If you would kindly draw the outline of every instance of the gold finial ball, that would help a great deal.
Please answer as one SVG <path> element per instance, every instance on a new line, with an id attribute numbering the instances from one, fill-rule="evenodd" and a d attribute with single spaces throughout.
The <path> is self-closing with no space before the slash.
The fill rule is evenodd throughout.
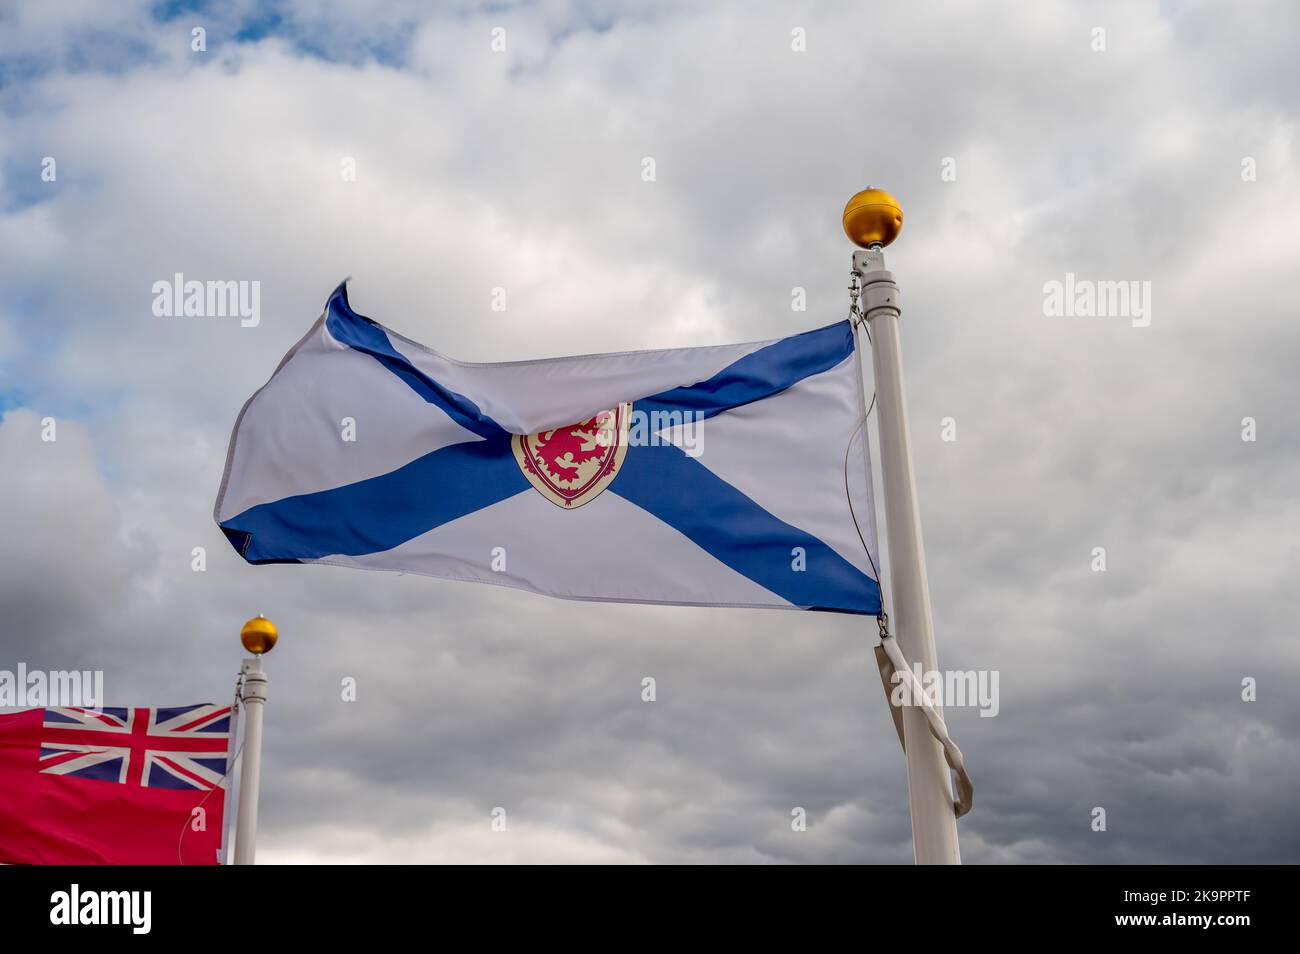
<path id="1" fill-rule="evenodd" d="M 903 214 L 900 206 L 893 196 L 882 190 L 869 188 L 856 194 L 848 200 L 843 213 L 843 226 L 847 237 L 859 247 L 867 248 L 874 244 L 887 246 L 896 239 L 902 228 Z"/>
<path id="2" fill-rule="evenodd" d="M 256 655 L 260 655 L 270 651 L 276 644 L 278 637 L 277 627 L 270 620 L 259 614 L 245 623 L 240 634 L 241 642 L 247 651 Z"/>

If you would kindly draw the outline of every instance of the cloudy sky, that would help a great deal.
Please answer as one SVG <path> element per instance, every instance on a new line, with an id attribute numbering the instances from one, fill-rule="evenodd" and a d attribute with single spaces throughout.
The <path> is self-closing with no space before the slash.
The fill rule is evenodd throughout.
<path id="1" fill-rule="evenodd" d="M 899 196 L 907 226 L 887 257 L 904 293 L 904 359 L 941 665 L 1000 673 L 1000 712 L 948 711 L 976 784 L 975 810 L 959 824 L 966 862 L 1297 862 L 1300 852 L 1294 788 L 1299 771 L 1300 433 L 1294 417 L 1300 334 L 1294 302 L 1300 214 L 1294 4 L 1173 2 L 541 3 L 267 2 L 1 2 L 0 20 L 0 668 L 103 668 L 110 704 L 165 705 L 229 698 L 243 619 L 262 611 L 280 626 L 267 713 L 259 861 L 907 862 L 912 858 L 904 766 L 873 665 L 874 622 L 834 615 L 569 603 L 509 590 L 320 566 L 245 566 L 210 518 L 233 418 L 347 275 L 356 310 L 446 354 L 477 362 L 780 337 L 844 317 L 849 250 L 838 221 L 846 197 L 871 183 Z M 261 283 L 261 323 L 154 317 L 152 284 L 174 275 Z M 1077 279 L 1150 282 L 1150 321 L 1045 317 L 1044 283 Z M 808 831 L 791 831 L 791 808 L 807 809 Z M 41 441 L 43 417 L 57 419 L 57 442 Z M 644 677 L 656 678 L 657 702 L 640 700 Z M 192 548 L 207 548 L 206 572 L 192 571 Z M 340 701 L 344 678 L 357 680 L 357 702 Z M 807 289 L 807 312 L 791 310 L 793 288 Z M 507 809 L 507 831 L 491 831 L 493 808 Z"/>

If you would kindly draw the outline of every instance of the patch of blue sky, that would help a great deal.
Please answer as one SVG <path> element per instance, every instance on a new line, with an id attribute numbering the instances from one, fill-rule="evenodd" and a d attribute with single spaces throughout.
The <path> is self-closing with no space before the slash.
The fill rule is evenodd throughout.
<path id="1" fill-rule="evenodd" d="M 164 0 L 150 8 L 154 19 L 165 23 L 188 18 L 207 29 L 208 50 L 217 51 L 222 43 L 253 44 L 269 39 L 281 40 L 300 55 L 329 62 L 359 65 L 371 61 L 395 68 L 405 66 L 416 23 L 407 20 L 389 23 L 343 17 L 331 19 L 296 10 L 278 0 L 267 0 L 232 19 L 228 10 L 207 0 Z"/>
<path id="2" fill-rule="evenodd" d="M 168 22 L 186 14 L 203 14 L 208 13 L 213 5 L 206 0 L 162 0 L 151 7 L 150 12 L 154 19 L 164 22 Z"/>
<path id="3" fill-rule="evenodd" d="M 8 411 L 28 406 L 28 399 L 22 389 L 14 387 L 0 387 L 0 420 Z"/>
<path id="4" fill-rule="evenodd" d="M 37 81 L 55 68 L 55 63 L 51 55 L 25 53 L 0 57 L 0 113 L 14 118 L 45 108 L 45 100 Z"/>
<path id="5" fill-rule="evenodd" d="M 44 157 L 33 153 L 17 156 L 12 155 L 0 162 L 0 214 L 12 214 L 26 208 L 50 201 L 56 197 L 66 183 L 61 177 L 52 182 L 43 180 L 42 175 Z"/>
<path id="6" fill-rule="evenodd" d="M 604 34 L 613 29 L 619 18 L 611 11 L 590 3 L 580 3 L 575 7 L 573 20 L 553 30 L 550 39 L 551 43 L 556 46 L 562 45 L 570 37 L 587 33 Z"/>
<path id="7" fill-rule="evenodd" d="M 68 43 L 62 53 L 60 60 L 62 66 L 68 73 L 80 73 L 87 72 L 120 75 L 162 59 L 149 41 L 133 33 L 92 29 L 80 29 L 69 34 Z"/>
<path id="8" fill-rule="evenodd" d="M 50 105 L 40 90 L 40 80 L 55 72 L 123 75 L 144 65 L 159 61 L 161 57 L 147 40 L 130 32 L 89 28 L 69 31 L 60 47 L 17 52 L 0 58 L 0 109 L 9 115 L 19 115 L 36 110 L 49 109 Z"/>
<path id="9" fill-rule="evenodd" d="M 48 389 L 32 389 L 21 384 L 0 386 L 0 419 L 13 410 L 27 409 L 42 416 L 50 416 L 60 420 L 89 421 L 99 415 L 116 413 L 124 405 L 125 395 L 116 391 L 99 393 L 92 396 L 53 392 Z"/>
<path id="10" fill-rule="evenodd" d="M 11 90 L 19 87 L 48 73 L 56 64 L 51 54 L 23 53 L 9 56 L 0 56 L 0 90 Z"/>

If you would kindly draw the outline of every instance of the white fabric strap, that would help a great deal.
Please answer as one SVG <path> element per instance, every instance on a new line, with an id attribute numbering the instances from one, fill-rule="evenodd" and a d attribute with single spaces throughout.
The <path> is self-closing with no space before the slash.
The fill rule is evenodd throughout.
<path id="1" fill-rule="evenodd" d="M 880 645 L 893 665 L 895 672 L 904 674 L 903 678 L 908 681 L 913 699 L 918 700 L 928 721 L 931 732 L 944 748 L 947 763 L 956 774 L 958 794 L 954 807 L 956 817 L 961 817 L 970 811 L 973 801 L 973 786 L 965 768 L 962 753 L 950 736 L 942 716 L 932 703 L 892 635 L 882 638 Z"/>

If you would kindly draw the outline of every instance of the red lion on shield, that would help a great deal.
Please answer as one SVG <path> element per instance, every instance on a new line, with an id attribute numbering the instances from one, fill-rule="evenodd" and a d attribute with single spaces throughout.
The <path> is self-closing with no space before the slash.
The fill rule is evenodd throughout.
<path id="1" fill-rule="evenodd" d="M 608 428 L 611 416 L 609 412 L 603 412 L 572 425 L 539 434 L 533 449 L 545 468 L 553 477 L 563 480 L 576 480 L 578 467 L 587 461 L 604 457 L 609 450 L 612 442 Z"/>

